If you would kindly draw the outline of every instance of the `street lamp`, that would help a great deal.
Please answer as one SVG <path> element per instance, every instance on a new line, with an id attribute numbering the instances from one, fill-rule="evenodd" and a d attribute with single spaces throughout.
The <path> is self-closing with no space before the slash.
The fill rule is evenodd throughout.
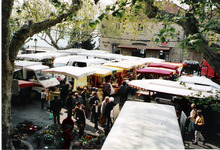
<path id="1" fill-rule="evenodd" d="M 36 38 L 34 39 L 35 45 L 35 52 L 36 54 L 36 49 L 37 39 Z"/>

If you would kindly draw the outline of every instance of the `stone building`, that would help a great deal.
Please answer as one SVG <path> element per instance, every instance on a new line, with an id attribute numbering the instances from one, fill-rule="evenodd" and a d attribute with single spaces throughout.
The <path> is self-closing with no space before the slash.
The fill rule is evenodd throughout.
<path id="1" fill-rule="evenodd" d="M 122 31 L 119 36 L 110 35 L 105 35 L 105 33 L 101 31 L 100 44 L 100 49 L 114 53 L 132 56 L 143 57 L 151 57 L 164 59 L 167 61 L 178 62 L 182 62 L 185 60 L 192 60 L 200 62 L 202 61 L 202 55 L 195 50 L 189 49 L 187 50 L 183 47 L 179 47 L 180 42 L 184 37 L 184 32 L 182 28 L 176 24 L 171 25 L 175 30 L 176 36 L 173 38 L 167 38 L 166 42 L 155 43 L 153 39 L 157 38 L 154 34 L 158 33 L 158 31 L 164 27 L 164 24 L 158 22 L 156 23 L 149 19 L 145 19 L 144 21 L 142 20 L 136 22 L 136 27 L 129 25 L 129 22 L 126 27 L 126 31 Z M 179 11 L 180 7 L 172 5 L 164 5 L 163 8 L 165 10 L 172 13 Z M 116 31 L 122 28 L 123 23 L 117 22 L 112 22 L 113 26 L 112 27 L 112 32 Z M 136 35 L 132 30 L 137 30 Z"/>

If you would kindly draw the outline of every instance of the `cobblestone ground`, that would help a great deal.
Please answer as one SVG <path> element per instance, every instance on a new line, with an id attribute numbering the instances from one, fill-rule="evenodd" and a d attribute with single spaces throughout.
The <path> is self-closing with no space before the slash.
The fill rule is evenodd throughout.
<path id="1" fill-rule="evenodd" d="M 42 131 L 47 125 L 52 124 L 53 124 L 53 120 L 49 120 L 49 113 L 46 108 L 42 110 L 40 101 L 31 101 L 31 102 L 23 104 L 18 104 L 12 105 L 12 122 L 13 126 L 15 126 L 20 122 L 27 120 L 32 121 L 34 124 L 39 125 L 43 127 L 44 128 L 39 131 Z M 202 142 L 199 142 L 199 145 L 193 145 L 192 137 L 188 134 L 184 134 L 184 140 L 185 148 L 188 149 L 220 149 L 220 137 L 210 138 L 212 139 L 207 139 L 207 143 L 204 145 L 202 145 Z M 94 131 L 94 125 L 88 118 L 86 122 L 85 134 L 92 134 L 97 135 L 104 132 L 102 127 L 100 125 L 99 128 L 99 132 Z M 29 137 L 25 140 L 32 144 L 33 148 L 37 150 L 37 146 L 35 142 L 33 142 L 34 138 L 33 136 L 27 136 Z M 117 95 L 113 97 L 115 97 L 115 103 L 118 104 L 119 102 L 119 96 Z M 65 111 L 64 111 L 61 116 L 61 120 L 66 117 Z M 72 145 L 77 139 L 75 138 L 72 142 Z M 128 100 L 131 100 L 131 97 L 128 97 Z M 135 100 L 139 100 L 141 99 L 137 99 Z"/>

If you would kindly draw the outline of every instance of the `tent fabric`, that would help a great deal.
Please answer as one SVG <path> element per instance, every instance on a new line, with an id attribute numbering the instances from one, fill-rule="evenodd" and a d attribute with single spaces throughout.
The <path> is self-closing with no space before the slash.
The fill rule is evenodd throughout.
<path id="1" fill-rule="evenodd" d="M 92 70 L 86 67 L 79 67 L 69 66 L 66 66 L 62 67 L 53 68 L 42 70 L 42 73 L 58 74 L 66 75 L 67 76 L 77 79 L 87 76 L 94 74 L 94 70 Z"/>
<path id="2" fill-rule="evenodd" d="M 102 150 L 115 150 L 113 149 L 122 150 L 128 149 L 131 150 L 143 150 L 150 149 L 156 150 L 169 149 L 173 149 L 184 150 L 184 145 L 181 134 L 176 115 L 175 108 L 172 106 L 162 104 L 144 103 L 142 102 L 126 101 L 117 118 L 106 139 L 102 147 Z"/>
<path id="3" fill-rule="evenodd" d="M 58 57 L 67 56 L 71 54 L 66 53 L 62 53 L 50 52 L 46 52 L 44 53 L 29 54 L 22 54 L 17 56 L 17 58 L 21 59 L 32 60 L 37 60 L 50 59 Z"/>
<path id="4" fill-rule="evenodd" d="M 133 68 L 134 65 L 132 64 L 127 64 L 129 63 L 125 64 L 120 62 L 115 62 L 117 63 L 106 63 L 102 65 L 104 66 L 108 66 L 117 67 L 125 70 L 129 70 Z"/>
<path id="5" fill-rule="evenodd" d="M 180 68 L 181 67 L 183 67 L 183 63 L 171 62 L 162 62 L 163 64 L 167 64 L 177 66 Z"/>
<path id="6" fill-rule="evenodd" d="M 158 92 L 175 95 L 178 96 L 186 96 L 198 98 L 210 97 L 214 97 L 217 95 L 212 93 L 211 93 L 209 88 L 205 88 L 207 89 L 207 91 L 204 91 L 205 87 L 197 85 L 198 86 L 194 87 L 190 85 L 181 85 L 181 83 L 179 82 L 166 80 L 156 79 L 148 79 L 146 80 L 133 80 L 128 83 L 129 86 L 136 88 L 141 90 Z"/>
<path id="7" fill-rule="evenodd" d="M 176 73 L 176 71 L 174 70 L 162 68 L 152 67 L 147 67 L 139 70 L 137 70 L 137 73 L 149 74 L 164 75 L 172 75 Z"/>
<path id="8" fill-rule="evenodd" d="M 18 84 L 19 88 L 32 87 L 36 85 L 32 82 L 30 82 L 22 80 L 18 80 Z"/>
<path id="9" fill-rule="evenodd" d="M 100 65 L 99 67 L 111 70 L 113 72 L 117 72 L 118 73 L 123 72 L 123 69 L 115 67 L 109 66 Z"/>
<path id="10" fill-rule="evenodd" d="M 205 77 L 195 76 L 181 76 L 179 79 L 180 82 L 187 83 L 202 85 L 206 85 L 207 88 L 209 86 L 217 89 L 220 91 L 220 85 Z"/>
<path id="11" fill-rule="evenodd" d="M 101 76 L 99 77 L 104 77 L 112 74 L 112 70 L 107 69 L 98 67 L 91 66 L 93 67 L 88 67 L 86 68 L 90 69 L 94 71 L 94 74 L 92 75 Z"/>
<path id="12" fill-rule="evenodd" d="M 176 70 L 178 67 L 178 66 L 170 64 L 160 63 L 152 63 L 147 66 L 149 67 L 155 67 L 164 68 Z"/>

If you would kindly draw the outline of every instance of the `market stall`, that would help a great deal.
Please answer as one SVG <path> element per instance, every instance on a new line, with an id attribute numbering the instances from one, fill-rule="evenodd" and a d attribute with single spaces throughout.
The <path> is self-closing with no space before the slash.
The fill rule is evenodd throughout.
<path id="1" fill-rule="evenodd" d="M 126 101 L 117 118 L 101 149 L 103 150 L 112 149 L 136 149 L 140 150 L 151 149 L 184 149 L 184 146 L 179 126 L 176 115 L 175 108 L 171 106 L 159 104 L 147 103 L 128 101 Z"/>
<path id="2" fill-rule="evenodd" d="M 137 69 L 144 66 L 145 64 L 146 66 L 146 62 L 145 61 L 141 61 L 137 60 L 138 61 L 130 60 L 123 60 L 125 61 L 121 61 L 113 63 L 107 63 L 103 64 L 103 66 L 107 66 L 120 68 L 124 70 L 123 71 L 121 75 L 122 79 L 124 80 L 128 80 L 132 77 L 135 77 L 136 75 L 136 71 L 135 73 L 136 69 Z"/>
<path id="3" fill-rule="evenodd" d="M 163 68 L 153 67 L 147 67 L 139 70 L 137 70 L 137 73 L 148 74 L 162 75 L 169 76 L 174 74 L 177 72 L 175 70 Z"/>
<path id="4" fill-rule="evenodd" d="M 134 80 L 128 83 L 129 86 L 136 88 L 143 91 L 148 91 L 157 92 L 174 95 L 175 96 L 182 96 L 200 98 L 211 97 L 215 97 L 216 95 L 216 93 L 212 93 L 211 90 L 212 89 L 205 86 L 199 85 L 185 84 L 181 84 L 181 82 L 171 81 L 167 80 L 155 79 L 148 79 L 146 80 Z"/>
<path id="5" fill-rule="evenodd" d="M 88 84 L 87 82 L 87 78 L 88 76 L 93 74 L 94 72 L 94 71 L 86 67 L 81 67 L 67 66 L 63 66 L 65 67 L 61 67 L 46 69 L 41 72 L 45 73 L 56 74 L 65 75 L 68 82 L 69 81 L 73 81 L 74 85 L 73 86 L 73 91 L 76 91 L 78 86 L 87 86 Z M 54 91 L 57 93 L 59 93 L 59 91 Z"/>
<path id="6" fill-rule="evenodd" d="M 24 60 L 26 60 L 39 61 L 43 63 L 43 65 L 52 66 L 52 65 L 54 58 L 65 56 L 71 55 L 68 53 L 59 53 L 55 51 L 56 52 L 47 52 L 43 53 L 29 54 L 21 54 L 17 56 L 17 59 Z"/>
<path id="7" fill-rule="evenodd" d="M 186 84 L 202 85 L 207 89 L 211 89 L 210 88 L 214 89 L 218 91 L 220 91 L 220 85 L 205 77 L 195 76 L 182 76 L 179 78 L 179 82 L 182 82 Z"/>
<path id="8" fill-rule="evenodd" d="M 157 63 L 152 63 L 147 66 L 149 67 L 153 67 L 162 68 L 171 69 L 176 71 L 176 73 L 180 74 L 183 67 L 183 64 L 182 63 L 168 62 L 161 62 Z"/>

